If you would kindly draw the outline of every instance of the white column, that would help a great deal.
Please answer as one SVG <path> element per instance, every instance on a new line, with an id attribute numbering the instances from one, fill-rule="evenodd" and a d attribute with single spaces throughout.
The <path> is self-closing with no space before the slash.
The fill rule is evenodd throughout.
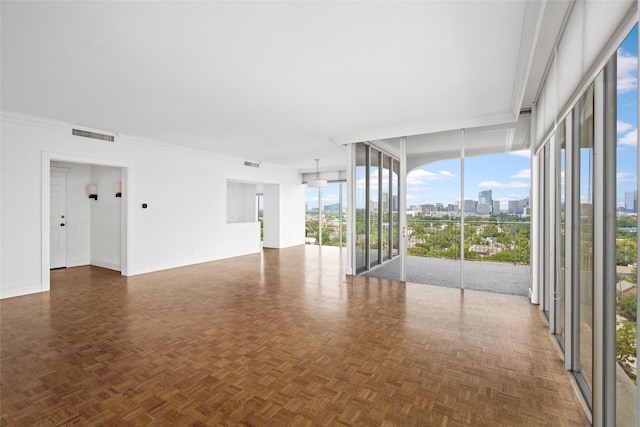
<path id="1" fill-rule="evenodd" d="M 532 197 L 530 198 L 531 214 L 531 250 L 530 254 L 531 260 L 532 282 L 531 287 L 529 290 L 531 303 L 535 304 L 539 304 L 540 269 L 541 268 L 540 257 L 540 219 L 542 212 L 540 208 L 541 204 L 539 157 L 535 154 L 533 145 L 532 144 L 531 163 L 531 168 L 532 172 L 531 181 L 531 189 Z M 531 115 L 531 141 L 536 141 L 535 136 L 536 109 L 533 107 Z"/>
<path id="2" fill-rule="evenodd" d="M 356 158 L 355 154 L 356 144 L 351 144 L 347 146 L 347 205 L 347 243 L 346 241 L 347 252 L 346 275 L 355 275 L 356 268 L 355 249 L 355 229 L 355 212 L 356 208 L 355 201 L 355 185 L 356 181 L 355 176 L 355 164 Z"/>

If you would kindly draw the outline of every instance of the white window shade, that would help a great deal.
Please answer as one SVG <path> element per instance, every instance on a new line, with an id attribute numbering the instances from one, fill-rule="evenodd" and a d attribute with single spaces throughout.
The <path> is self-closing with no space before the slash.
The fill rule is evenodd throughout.
<path id="1" fill-rule="evenodd" d="M 535 146 L 538 146 L 551 131 L 554 125 L 576 102 L 586 87 L 590 84 L 617 49 L 637 20 L 636 16 L 637 2 L 633 0 L 615 1 L 598 0 L 594 1 L 576 1 L 556 50 L 556 57 L 549 58 L 551 62 L 536 103 Z"/>

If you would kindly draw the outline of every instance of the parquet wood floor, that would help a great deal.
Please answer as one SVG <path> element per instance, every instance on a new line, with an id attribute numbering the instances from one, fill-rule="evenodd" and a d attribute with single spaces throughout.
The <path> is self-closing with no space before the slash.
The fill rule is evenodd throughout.
<path id="1" fill-rule="evenodd" d="M 314 425 L 433 426 L 559 426 L 588 424 L 537 309 L 521 297 L 394 282 L 370 278 L 346 278 L 343 273 L 345 253 L 339 249 L 302 246 L 127 278 L 94 266 L 52 271 L 52 292 L 1 300 L 1 426 L 64 425 L 183 425 L 310 426 Z"/>

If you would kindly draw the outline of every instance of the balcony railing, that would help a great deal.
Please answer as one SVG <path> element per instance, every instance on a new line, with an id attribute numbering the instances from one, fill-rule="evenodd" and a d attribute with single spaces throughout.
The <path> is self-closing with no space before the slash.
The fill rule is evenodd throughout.
<path id="1" fill-rule="evenodd" d="M 530 222 L 503 221 L 489 220 L 464 220 L 464 256 L 465 260 L 498 262 L 519 265 L 530 265 Z M 450 220 L 436 219 L 409 219 L 407 229 L 407 251 L 409 256 L 416 256 L 451 259 L 457 260 L 461 259 L 461 219 Z"/>

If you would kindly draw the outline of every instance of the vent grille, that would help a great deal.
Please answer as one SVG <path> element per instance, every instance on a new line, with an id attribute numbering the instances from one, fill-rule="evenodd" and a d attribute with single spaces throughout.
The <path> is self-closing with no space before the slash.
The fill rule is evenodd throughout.
<path id="1" fill-rule="evenodd" d="M 112 142 L 115 140 L 114 136 L 110 135 L 103 134 L 77 129 L 72 129 L 72 135 L 89 138 L 105 141 Z"/>
<path id="2" fill-rule="evenodd" d="M 252 167 L 256 167 L 256 168 L 260 167 L 260 164 L 255 162 L 245 161 L 244 160 L 244 165 L 247 166 Z"/>

